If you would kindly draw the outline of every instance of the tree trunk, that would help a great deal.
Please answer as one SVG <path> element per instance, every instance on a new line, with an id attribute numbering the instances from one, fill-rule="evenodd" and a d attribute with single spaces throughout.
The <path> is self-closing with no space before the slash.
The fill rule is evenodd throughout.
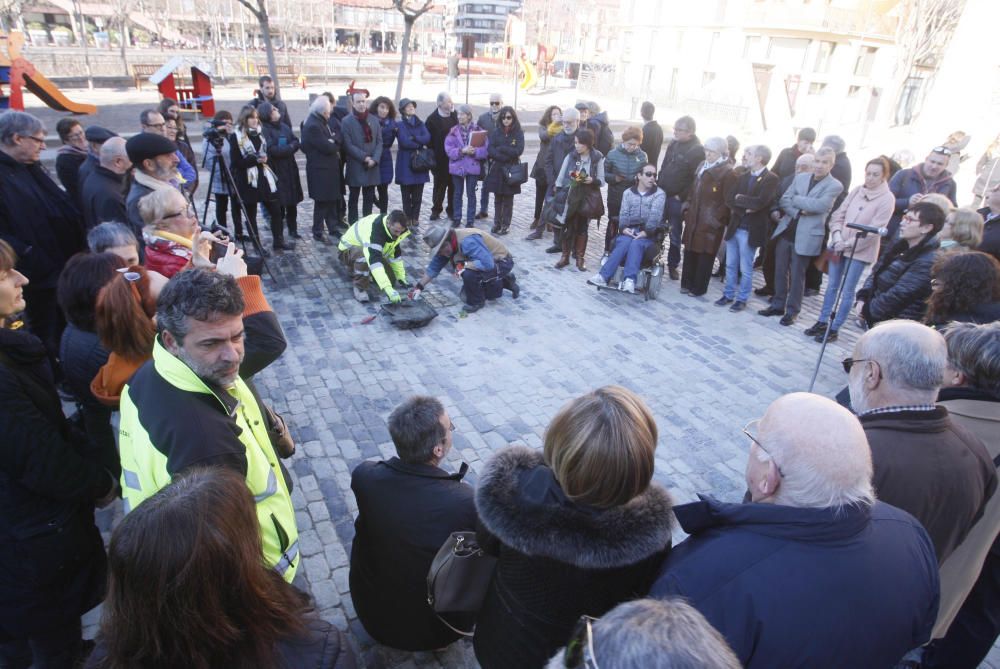
<path id="1" fill-rule="evenodd" d="M 394 103 L 398 106 L 401 95 L 406 68 L 412 29 L 415 21 L 415 17 L 405 16 L 404 21 L 405 26 L 401 51 L 401 56 L 396 86 Z"/>
<path id="2" fill-rule="evenodd" d="M 258 18 L 262 32 L 262 37 L 264 41 L 269 71 L 275 86 L 275 96 L 280 98 L 280 93 L 279 80 L 277 72 L 277 67 L 269 26 L 268 16 L 262 11 L 258 16 Z"/>
<path id="3" fill-rule="evenodd" d="M 119 30 L 120 48 L 120 55 L 123 65 L 125 75 L 129 77 L 129 68 L 126 53 L 126 47 L 129 37 L 127 21 L 128 21 L 127 17 L 123 17 L 120 22 Z"/>

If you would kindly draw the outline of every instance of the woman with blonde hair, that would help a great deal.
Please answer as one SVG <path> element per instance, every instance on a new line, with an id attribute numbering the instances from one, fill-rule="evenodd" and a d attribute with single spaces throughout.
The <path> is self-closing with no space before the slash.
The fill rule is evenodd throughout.
<path id="1" fill-rule="evenodd" d="M 978 248 L 983 239 L 984 223 L 982 216 L 975 210 L 969 207 L 964 207 L 951 210 L 947 215 L 944 226 L 940 233 L 942 251 L 970 251 Z"/>
<path id="2" fill-rule="evenodd" d="M 479 545 L 498 558 L 495 573 L 478 618 L 474 641 L 476 655 L 483 669 L 514 667 L 539 668 L 566 643 L 580 615 L 599 616 L 621 602 L 644 595 L 671 546 L 672 503 L 668 492 L 652 480 L 658 431 L 650 410 L 639 396 L 620 386 L 605 386 L 567 403 L 548 425 L 542 452 L 514 445 L 497 453 L 487 466 L 476 494 Z"/>

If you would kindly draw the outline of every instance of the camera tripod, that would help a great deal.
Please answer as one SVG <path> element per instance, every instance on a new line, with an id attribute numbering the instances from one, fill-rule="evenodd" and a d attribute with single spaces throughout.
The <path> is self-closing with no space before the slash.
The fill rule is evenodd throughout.
<path id="1" fill-rule="evenodd" d="M 245 205 L 235 184 L 231 171 L 221 155 L 225 141 L 220 139 L 208 138 L 204 141 L 210 142 L 215 149 L 215 153 L 212 157 L 212 162 L 202 218 L 202 228 L 206 225 L 209 204 L 215 196 L 212 187 L 216 173 L 218 173 L 222 183 L 228 191 L 232 202 L 238 206 L 245 222 L 247 234 L 262 266 L 272 280 L 276 280 L 265 259 L 267 255 L 261 243 L 256 226 L 252 225 Z M 226 229 L 217 219 L 212 229 Z M 246 254 L 246 240 L 239 240 Z"/>

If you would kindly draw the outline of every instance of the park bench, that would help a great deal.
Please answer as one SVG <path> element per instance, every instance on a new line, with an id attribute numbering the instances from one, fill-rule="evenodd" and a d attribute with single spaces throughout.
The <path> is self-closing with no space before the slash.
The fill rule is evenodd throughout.
<path id="1" fill-rule="evenodd" d="M 135 88 L 141 91 L 143 80 L 156 73 L 161 68 L 162 64 L 139 63 L 131 65 Z"/>
<path id="2" fill-rule="evenodd" d="M 298 75 L 293 65 L 276 65 L 276 73 L 280 80 L 283 78 L 290 80 L 293 84 L 297 82 Z M 258 76 L 268 75 L 270 74 L 270 70 L 267 64 L 257 64 Z"/>

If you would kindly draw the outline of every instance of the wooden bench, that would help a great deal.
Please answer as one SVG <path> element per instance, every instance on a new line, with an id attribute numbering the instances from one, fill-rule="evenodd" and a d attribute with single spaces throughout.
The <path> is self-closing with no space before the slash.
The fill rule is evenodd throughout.
<path id="1" fill-rule="evenodd" d="M 162 65 L 150 64 L 132 64 L 131 66 L 134 83 L 136 89 L 141 91 L 143 80 L 154 74 L 160 69 Z"/>
<path id="2" fill-rule="evenodd" d="M 276 65 L 276 73 L 279 79 L 284 78 L 288 79 L 294 84 L 297 80 L 298 74 L 295 70 L 294 66 L 290 65 Z M 258 76 L 270 75 L 270 70 L 267 64 L 257 64 Z"/>

